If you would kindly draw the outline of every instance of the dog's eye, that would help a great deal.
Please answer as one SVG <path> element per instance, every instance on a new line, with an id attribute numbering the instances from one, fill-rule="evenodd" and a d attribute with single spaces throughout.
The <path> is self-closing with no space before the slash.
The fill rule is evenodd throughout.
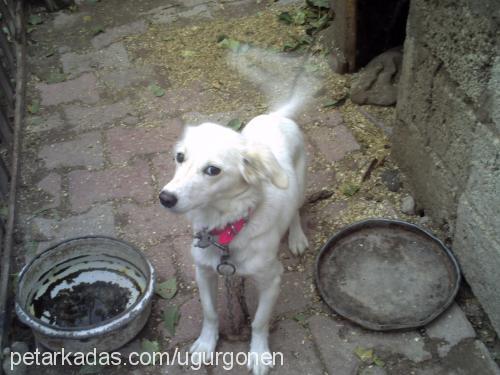
<path id="1" fill-rule="evenodd" d="M 204 169 L 204 173 L 210 176 L 214 176 L 218 175 L 221 171 L 221 169 L 217 167 L 213 166 L 209 166 Z"/>
<path id="2" fill-rule="evenodd" d="M 177 153 L 175 158 L 178 163 L 182 163 L 184 161 L 185 157 L 184 158 L 184 153 L 179 152 Z"/>

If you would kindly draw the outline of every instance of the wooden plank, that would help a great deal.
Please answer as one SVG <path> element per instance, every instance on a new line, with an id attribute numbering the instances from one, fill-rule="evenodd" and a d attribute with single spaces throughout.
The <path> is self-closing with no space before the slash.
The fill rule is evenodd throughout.
<path id="1" fill-rule="evenodd" d="M 331 3 L 334 15 L 333 28 L 334 26 L 334 41 L 333 62 L 334 60 L 333 69 L 339 73 L 347 73 L 355 71 L 356 67 L 357 19 L 357 12 L 358 0 L 332 0 Z"/>

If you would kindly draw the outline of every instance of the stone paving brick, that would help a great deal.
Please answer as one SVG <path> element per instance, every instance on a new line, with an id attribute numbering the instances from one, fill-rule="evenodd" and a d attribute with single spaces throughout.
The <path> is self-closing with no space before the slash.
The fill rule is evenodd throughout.
<path id="1" fill-rule="evenodd" d="M 107 105 L 97 106 L 84 106 L 76 104 L 68 105 L 64 107 L 64 111 L 66 118 L 71 126 L 79 130 L 101 128 L 105 125 L 113 123 L 115 121 L 128 115 L 131 110 L 130 100 L 126 99 L 123 101 Z"/>
<path id="2" fill-rule="evenodd" d="M 467 338 L 474 338 L 476 335 L 474 329 L 466 317 L 463 311 L 454 303 L 444 314 L 425 328 L 429 337 L 436 339 L 440 339 L 446 341 L 443 343 L 439 343 L 437 348 L 440 356 L 443 357 L 447 355 L 452 347 Z"/>
<path id="3" fill-rule="evenodd" d="M 69 189 L 70 201 L 72 209 L 78 212 L 82 212 L 89 208 L 93 203 L 106 201 L 111 199 L 130 198 L 140 203 L 144 203 L 149 200 L 155 195 L 150 182 L 151 176 L 147 162 L 140 160 L 134 164 L 126 167 L 112 168 L 100 171 L 86 171 L 82 170 L 74 171 L 69 173 Z"/>
<path id="4" fill-rule="evenodd" d="M 453 347 L 448 355 L 438 361 L 434 361 L 417 369 L 415 372 L 416 375 L 438 375 L 470 374 L 493 375 L 499 375 L 500 371 L 484 344 L 478 340 L 465 340 Z"/>
<path id="5" fill-rule="evenodd" d="M 103 147 L 101 141 L 101 136 L 99 132 L 92 132 L 81 135 L 73 140 L 46 145 L 42 147 L 38 155 L 45 163 L 45 165 L 48 169 L 52 169 L 60 167 L 71 167 L 82 166 L 90 168 L 98 168 L 104 166 L 104 160 Z"/>
<path id="6" fill-rule="evenodd" d="M 69 28 L 71 27 L 79 21 L 83 17 L 87 15 L 86 13 L 70 14 L 62 12 L 58 12 L 55 16 L 53 20 L 53 25 L 55 29 L 60 29 Z"/>
<path id="7" fill-rule="evenodd" d="M 145 68 L 129 67 L 118 67 L 117 69 L 107 70 L 98 72 L 99 80 L 106 86 L 111 89 L 120 90 L 129 87 L 143 85 L 141 86 L 146 86 L 148 82 L 152 81 L 153 72 Z"/>
<path id="8" fill-rule="evenodd" d="M 176 21 L 178 18 L 178 6 L 174 4 L 166 4 L 168 5 L 163 5 L 155 8 L 146 12 L 140 14 L 144 16 L 147 16 L 150 21 L 155 24 L 169 24 Z"/>
<path id="9" fill-rule="evenodd" d="M 180 319 L 176 331 L 175 337 L 173 337 L 168 348 L 173 348 L 182 343 L 185 343 L 195 339 L 200 335 L 203 317 L 201 303 L 198 297 L 194 297 L 180 307 Z M 168 332 L 162 326 L 162 330 L 164 331 L 166 336 L 170 336 Z"/>
<path id="10" fill-rule="evenodd" d="M 279 356 L 275 357 L 278 361 L 272 373 L 277 375 L 281 374 L 285 375 L 289 374 L 304 375 L 324 375 L 323 366 L 320 361 L 315 352 L 313 344 L 309 337 L 308 333 L 301 325 L 294 321 L 290 320 L 285 320 L 278 323 L 276 330 L 271 333 L 270 338 L 270 348 L 272 352 L 281 352 L 283 355 L 283 365 L 281 365 L 281 360 Z"/>
<path id="11" fill-rule="evenodd" d="M 163 126 L 154 128 L 136 128 L 132 129 L 119 127 L 111 129 L 107 133 L 109 157 L 113 163 L 121 163 L 125 162 L 134 156 L 154 153 L 171 151 L 175 142 L 177 142 L 182 130 L 182 126 L 179 119 L 174 119 L 164 124 Z"/>
<path id="12" fill-rule="evenodd" d="M 46 106 L 56 105 L 64 103 L 69 103 L 75 101 L 81 101 L 85 103 L 92 104 L 98 102 L 100 98 L 97 87 L 97 80 L 94 74 L 90 73 L 86 73 L 72 80 L 52 84 L 42 83 L 38 83 L 35 87 L 39 90 L 41 97 L 41 105 Z"/>
<path id="13" fill-rule="evenodd" d="M 326 112 L 316 112 L 318 111 L 310 112 L 305 112 L 298 116 L 297 122 L 301 125 L 316 125 L 325 126 L 331 128 L 336 127 L 344 123 L 342 113 L 338 110 L 331 110 Z"/>
<path id="14" fill-rule="evenodd" d="M 94 207 L 86 213 L 59 219 L 39 218 L 34 218 L 32 227 L 33 235 L 33 239 L 40 242 L 40 248 L 45 248 L 57 242 L 74 237 L 92 235 L 100 235 L 115 236 L 115 226 L 112 208 L 110 204 L 105 204 Z"/>
<path id="15" fill-rule="evenodd" d="M 245 364 L 240 366 L 236 361 L 237 353 L 248 353 L 249 349 L 249 342 L 238 342 L 221 339 L 216 349 L 217 352 L 224 353 L 229 353 L 224 355 L 226 357 L 220 356 L 219 365 L 212 368 L 212 375 L 226 375 L 230 373 L 232 375 L 246 375 L 250 374 Z M 237 360 L 243 363 L 243 357 L 242 356 Z M 231 368 L 231 360 L 233 365 Z M 232 360 L 229 358 L 232 356 Z"/>
<path id="16" fill-rule="evenodd" d="M 97 69 L 108 68 L 112 68 L 114 69 L 128 67 L 130 64 L 128 53 L 122 43 L 115 43 L 104 49 L 98 51 L 81 54 L 70 52 L 64 53 L 61 57 L 61 61 L 64 73 L 73 75 L 75 76 L 81 73 L 93 71 Z"/>
<path id="17" fill-rule="evenodd" d="M 60 129 L 64 127 L 64 122 L 61 115 L 57 112 L 51 114 L 40 116 L 33 116 L 29 117 L 27 123 L 29 132 L 37 133 L 40 132 L 55 129 Z"/>
<path id="18" fill-rule="evenodd" d="M 171 242 L 167 240 L 159 244 L 149 248 L 145 249 L 144 253 L 152 263 L 154 267 L 157 272 L 158 282 L 161 282 L 168 279 L 176 276 L 175 269 L 173 263 L 173 248 Z"/>
<path id="19" fill-rule="evenodd" d="M 190 9 L 180 12 L 178 12 L 178 16 L 182 18 L 191 18 L 191 19 L 199 17 L 204 18 L 212 18 L 212 15 L 210 10 L 208 6 L 204 4 L 200 4 L 200 5 L 195 6 Z"/>
<path id="20" fill-rule="evenodd" d="M 173 154 L 171 150 L 170 152 L 166 153 L 161 153 L 154 156 L 152 160 L 153 166 L 153 171 L 155 178 L 161 188 L 168 183 L 174 176 L 176 167 L 175 163 L 173 159 Z"/>
<path id="21" fill-rule="evenodd" d="M 52 198 L 40 208 L 45 209 L 59 207 L 61 200 L 61 176 L 56 173 L 50 173 L 41 180 L 36 186 Z"/>
<path id="22" fill-rule="evenodd" d="M 210 92 L 203 89 L 203 82 L 199 81 L 195 81 L 184 87 L 172 89 L 167 89 L 165 95 L 159 98 L 151 97 L 155 99 L 161 109 L 167 110 L 170 113 L 182 113 L 190 111 L 194 108 L 200 108 L 210 102 Z"/>
<path id="23" fill-rule="evenodd" d="M 384 357 L 383 353 L 400 354 L 415 362 L 421 362 L 430 359 L 431 355 L 424 347 L 424 340 L 418 333 L 413 331 L 397 333 L 389 332 L 384 333 L 374 332 L 370 332 L 354 325 L 346 321 L 336 321 L 324 316 L 313 316 L 308 320 L 310 329 L 315 341 L 317 344 L 328 371 L 337 375 L 347 375 L 356 373 L 360 363 L 354 352 L 357 346 L 365 348 L 373 348 L 378 356 Z"/>
<path id="24" fill-rule="evenodd" d="M 185 283 L 194 284 L 195 280 L 195 268 L 193 260 L 191 253 L 191 248 L 193 240 L 191 232 L 190 233 L 174 238 L 173 243 L 175 254 L 176 263 L 181 273 L 181 278 Z"/>
<path id="25" fill-rule="evenodd" d="M 127 240 L 145 245 L 155 243 L 166 238 L 168 236 L 180 235 L 189 233 L 190 229 L 185 219 L 181 216 L 175 215 L 169 212 L 157 201 L 151 205 L 139 205 L 132 203 L 125 203 L 117 205 L 117 220 L 124 234 L 123 235 Z"/>
<path id="26" fill-rule="evenodd" d="M 295 312 L 299 312 L 304 310 L 310 305 L 313 292 L 312 284 L 306 278 L 306 274 L 303 272 L 288 272 L 283 274 L 281 284 L 280 294 L 274 310 L 274 316 L 278 316 Z M 257 308 L 258 300 L 258 295 L 257 290 L 253 282 L 246 282 L 246 299 L 250 314 L 253 317 Z"/>
<path id="27" fill-rule="evenodd" d="M 91 41 L 92 46 L 96 49 L 100 49 L 124 37 L 124 36 L 142 34 L 147 30 L 147 26 L 145 20 L 141 20 L 133 22 L 127 24 L 107 29 L 103 32 L 94 37 Z"/>
<path id="28" fill-rule="evenodd" d="M 360 149 L 360 147 L 350 130 L 344 125 L 340 125 L 333 128 L 325 127 L 316 127 L 308 131 L 308 133 L 312 140 L 317 146 L 326 159 L 331 162 L 339 161 L 350 152 Z"/>

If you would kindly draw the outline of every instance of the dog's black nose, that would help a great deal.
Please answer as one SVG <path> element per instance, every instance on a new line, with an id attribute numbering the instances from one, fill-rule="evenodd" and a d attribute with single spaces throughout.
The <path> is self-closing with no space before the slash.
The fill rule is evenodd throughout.
<path id="1" fill-rule="evenodd" d="M 159 195 L 159 199 L 162 205 L 168 208 L 170 208 L 176 205 L 177 201 L 177 197 L 173 194 L 169 192 L 165 191 L 161 191 Z"/>

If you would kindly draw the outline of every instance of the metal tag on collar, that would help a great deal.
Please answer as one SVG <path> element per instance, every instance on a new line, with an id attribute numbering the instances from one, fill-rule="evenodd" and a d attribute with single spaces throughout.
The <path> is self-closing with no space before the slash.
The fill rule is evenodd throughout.
<path id="1" fill-rule="evenodd" d="M 203 229 L 203 230 L 195 234 L 194 238 L 198 240 L 196 244 L 194 246 L 201 248 L 206 248 L 212 245 L 214 241 L 207 229 Z"/>
<path id="2" fill-rule="evenodd" d="M 235 274 L 236 269 L 235 265 L 231 263 L 228 261 L 229 257 L 228 253 L 223 255 L 222 254 L 221 258 L 220 262 L 217 267 L 217 271 L 220 275 L 225 276 L 231 276 Z"/>

